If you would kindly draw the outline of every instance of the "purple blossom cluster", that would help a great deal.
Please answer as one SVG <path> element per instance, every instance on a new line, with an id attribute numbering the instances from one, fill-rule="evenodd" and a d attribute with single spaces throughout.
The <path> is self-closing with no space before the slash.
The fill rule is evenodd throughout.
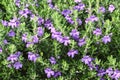
<path id="1" fill-rule="evenodd" d="M 109 34 L 102 37 L 102 41 L 104 44 L 108 44 L 106 43 L 111 42 L 111 37 L 112 33 Z M 99 28 L 95 28 L 97 29 L 93 30 L 93 34 L 97 36 L 103 35 L 102 34 L 102 30 Z"/>
<path id="2" fill-rule="evenodd" d="M 106 10 L 104 6 L 102 6 L 99 8 L 99 12 L 104 13 L 106 12 Z"/>
<path id="3" fill-rule="evenodd" d="M 106 35 L 102 38 L 102 42 L 105 44 L 109 42 L 111 42 L 111 38 L 110 35 Z"/>
<path id="4" fill-rule="evenodd" d="M 92 15 L 88 18 L 86 18 L 85 22 L 88 23 L 89 22 L 93 22 L 98 21 L 98 17 L 94 16 L 96 15 Z"/>
<path id="5" fill-rule="evenodd" d="M 8 24 L 8 26 L 11 26 L 11 28 L 14 28 L 19 26 L 20 24 L 20 23 L 19 19 L 15 18 L 14 18 L 10 20 Z"/>
<path id="6" fill-rule="evenodd" d="M 47 76 L 47 78 L 55 77 L 54 78 L 61 76 L 61 72 L 59 71 L 52 70 L 51 68 L 46 68 L 44 71 Z M 51 56 L 49 59 L 50 63 L 52 64 L 56 64 L 57 62 L 55 57 Z M 59 55 L 58 58 L 59 60 Z"/>
<path id="7" fill-rule="evenodd" d="M 37 27 L 36 35 L 34 35 L 29 38 L 28 39 L 28 35 L 24 33 L 22 36 L 22 41 L 26 43 L 26 47 L 30 47 L 30 46 L 35 44 L 38 43 L 39 43 L 39 38 L 43 36 L 44 32 L 43 28 L 41 27 Z"/>
<path id="8" fill-rule="evenodd" d="M 7 27 L 8 25 L 8 21 L 4 20 L 1 20 L 2 25 Z"/>
<path id="9" fill-rule="evenodd" d="M 46 68 L 44 71 L 47 76 L 47 78 L 53 77 L 52 76 L 56 78 L 56 77 L 61 76 L 61 72 L 59 71 L 55 71 L 50 68 Z"/>
<path id="10" fill-rule="evenodd" d="M 115 9 L 115 6 L 111 4 L 110 4 L 108 8 L 108 10 L 111 14 Z M 104 13 L 106 12 L 106 10 L 104 6 L 100 6 L 102 7 L 99 7 L 99 12 Z"/>
<path id="11" fill-rule="evenodd" d="M 93 34 L 96 34 L 94 35 L 98 36 L 102 34 L 102 30 L 100 28 L 96 28 L 93 32 Z"/>
<path id="12" fill-rule="evenodd" d="M 62 11 L 62 15 L 66 16 L 72 14 L 72 11 L 68 9 L 66 9 Z"/>
<path id="13" fill-rule="evenodd" d="M 38 19 L 38 26 L 42 26 L 40 25 L 44 24 L 44 19 L 40 17 Z"/>
<path id="14" fill-rule="evenodd" d="M 70 51 L 67 53 L 68 56 L 74 58 L 75 55 L 78 54 L 78 50 L 70 49 L 72 50 L 68 50 Z"/>
<path id="15" fill-rule="evenodd" d="M 115 9 L 114 5 L 110 4 L 112 5 L 109 5 L 108 11 L 110 11 L 112 13 Z"/>
<path id="16" fill-rule="evenodd" d="M 19 11 L 19 15 L 24 17 L 27 18 L 29 17 L 27 16 L 33 13 L 26 7 L 27 8 L 23 8 L 25 9 Z"/>
<path id="17" fill-rule="evenodd" d="M 81 60 L 82 62 L 89 66 L 90 70 L 93 70 L 94 67 L 92 62 L 94 59 L 87 55 L 85 57 L 84 55 L 82 59 Z"/>
<path id="18" fill-rule="evenodd" d="M 20 2 L 22 1 L 20 0 L 15 0 L 15 4 L 18 8 L 19 7 L 21 6 Z"/>
<path id="19" fill-rule="evenodd" d="M 73 6 L 75 7 L 72 9 L 77 10 L 79 11 L 84 10 L 85 6 L 85 4 L 81 3 L 77 4 L 79 5 Z"/>
<path id="20" fill-rule="evenodd" d="M 28 52 L 28 60 L 33 61 L 35 63 L 38 58 L 39 58 L 39 54 L 33 53 L 32 52 Z"/>
<path id="21" fill-rule="evenodd" d="M 53 9 L 54 7 L 53 2 L 52 4 L 52 0 L 47 0 L 47 2 L 49 6 L 49 7 Z"/>
<path id="22" fill-rule="evenodd" d="M 2 25 L 8 27 L 6 26 L 10 26 L 12 28 L 19 27 L 20 23 L 19 19 L 18 19 L 15 17 L 9 21 L 3 20 L 1 21 Z"/>
<path id="23" fill-rule="evenodd" d="M 50 61 L 51 64 L 56 64 L 56 59 L 54 57 L 50 57 L 49 61 Z"/>
<path id="24" fill-rule="evenodd" d="M 44 26 L 49 30 L 50 30 L 52 34 L 51 38 L 52 36 L 52 39 L 54 39 L 61 43 L 62 43 L 66 46 L 68 46 L 70 43 L 70 38 L 67 36 L 63 36 L 61 32 L 57 31 L 54 27 L 51 21 L 52 20 L 47 19 L 45 22 Z"/>
<path id="25" fill-rule="evenodd" d="M 86 44 L 86 39 L 84 38 L 80 38 L 78 42 L 78 46 L 80 46 L 80 47 Z"/>
<path id="26" fill-rule="evenodd" d="M 95 70 L 97 73 L 97 77 L 98 75 L 101 79 L 99 80 L 103 79 L 101 80 L 104 80 L 104 76 L 107 75 L 112 79 L 118 80 L 120 77 L 120 70 L 115 69 L 117 70 L 112 70 L 114 69 L 110 67 L 107 69 L 106 70 L 102 68 L 100 68 L 100 66 L 96 64 L 93 64 L 94 59 L 87 55 L 86 56 L 82 56 L 84 57 L 80 60 L 87 65 L 90 69 L 91 70 Z"/>
<path id="27" fill-rule="evenodd" d="M 15 69 L 19 69 L 23 67 L 21 66 L 23 66 L 19 60 L 19 58 L 21 54 L 21 52 L 17 51 L 19 52 L 14 53 L 16 54 L 11 54 L 8 58 L 7 56 L 7 61 L 11 62 L 10 63 L 9 65 L 8 63 L 8 67 L 12 67 L 12 65 Z"/>
<path id="28" fill-rule="evenodd" d="M 78 26 L 82 25 L 82 20 L 78 18 L 76 20 L 78 24 Z"/>
<path id="29" fill-rule="evenodd" d="M 24 9 L 23 10 L 19 10 L 19 15 L 21 16 L 20 18 L 12 17 L 14 18 L 9 21 L 3 20 L 0 22 L 5 26 L 10 26 L 12 29 L 11 28 L 8 34 L 9 37 L 15 37 L 16 33 L 14 29 L 15 27 L 19 27 L 20 25 L 20 21 L 21 17 L 22 17 L 28 18 L 30 14 L 31 17 L 29 18 L 34 19 L 35 16 L 38 17 L 36 15 L 33 14 L 31 10 L 30 11 L 28 7 L 30 6 L 27 4 L 26 4 Z M 42 27 L 37 27 L 36 31 L 37 29 L 36 33 L 37 31 L 37 33 L 29 38 L 28 39 L 28 34 L 24 33 L 23 35 L 22 33 L 22 41 L 26 43 L 26 47 L 29 47 L 39 42 L 39 37 L 42 37 L 44 33 L 44 31 Z M 40 17 L 39 16 L 37 21 L 38 25 L 39 26 L 40 26 L 44 23 L 44 19 L 43 19 Z M 20 1 L 21 0 L 16 0 L 16 4 L 18 4 Z M 6 44 L 8 43 L 6 42 L 5 42 Z"/>
<path id="30" fill-rule="evenodd" d="M 19 59 L 19 58 L 21 54 L 21 52 L 17 51 L 19 52 L 14 53 L 16 54 L 11 54 L 9 55 L 11 56 L 7 57 L 7 61 L 11 62 L 8 64 L 8 68 L 9 66 L 11 69 L 12 65 L 15 69 L 19 69 L 22 68 L 23 65 L 21 63 Z M 39 58 L 39 54 L 31 53 L 33 52 L 28 52 L 28 60 L 35 62 L 36 62 L 37 58 Z"/>
<path id="31" fill-rule="evenodd" d="M 66 18 L 64 19 L 66 19 L 68 23 L 73 24 L 74 24 L 74 22 L 70 16 L 68 15 L 64 17 Z"/>
<path id="32" fill-rule="evenodd" d="M 22 41 L 26 43 L 27 41 L 27 34 L 23 34 L 22 37 Z"/>
<path id="33" fill-rule="evenodd" d="M 79 31 L 78 31 L 75 29 L 73 29 L 70 33 L 70 35 L 74 40 L 78 41 L 79 39 Z"/>
<path id="34" fill-rule="evenodd" d="M 8 44 L 8 42 L 5 38 L 3 42 L 5 45 Z"/>
<path id="35" fill-rule="evenodd" d="M 16 33 L 12 30 L 10 30 L 8 34 L 9 37 L 14 37 Z"/>
<path id="36" fill-rule="evenodd" d="M 81 47 L 86 44 L 86 39 L 84 38 L 80 38 L 79 35 L 79 31 L 75 30 L 77 29 L 72 29 L 71 33 L 70 31 L 70 35 L 76 42 L 77 40 L 78 46 L 80 46 Z"/>
<path id="37" fill-rule="evenodd" d="M 65 18 L 68 23 L 73 24 L 74 24 L 74 22 L 71 16 L 70 16 L 72 13 L 72 11 L 68 9 L 66 9 L 61 12 L 61 13 Z"/>

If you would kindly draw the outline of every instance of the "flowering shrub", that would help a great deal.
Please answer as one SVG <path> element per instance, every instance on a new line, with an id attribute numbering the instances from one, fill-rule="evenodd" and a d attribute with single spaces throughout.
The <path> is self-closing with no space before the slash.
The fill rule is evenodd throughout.
<path id="1" fill-rule="evenodd" d="M 120 1 L 118 0 L 87 0 L 41 0 L 0 0 L 0 22 L 1 20 L 0 27 L 0 80 L 119 80 L 120 78 L 120 58 L 119 60 L 120 54 L 120 14 Z"/>

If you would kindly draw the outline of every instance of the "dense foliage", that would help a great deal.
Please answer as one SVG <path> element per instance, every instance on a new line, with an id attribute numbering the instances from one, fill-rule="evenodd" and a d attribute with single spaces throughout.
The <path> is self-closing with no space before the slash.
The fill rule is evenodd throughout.
<path id="1" fill-rule="evenodd" d="M 119 80 L 120 78 L 120 20 L 120 0 L 0 0 L 0 80 Z"/>

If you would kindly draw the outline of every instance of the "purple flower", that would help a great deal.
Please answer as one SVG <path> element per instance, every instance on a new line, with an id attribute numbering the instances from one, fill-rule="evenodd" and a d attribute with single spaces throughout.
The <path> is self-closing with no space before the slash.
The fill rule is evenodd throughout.
<path id="1" fill-rule="evenodd" d="M 62 15 L 66 16 L 72 13 L 71 10 L 66 9 L 62 11 Z"/>
<path id="2" fill-rule="evenodd" d="M 107 70 L 106 68 L 106 72 L 109 76 L 110 77 L 111 77 L 113 73 L 113 69 L 112 68 L 108 68 Z"/>
<path id="3" fill-rule="evenodd" d="M 75 3 L 81 2 L 81 0 L 74 0 Z"/>
<path id="4" fill-rule="evenodd" d="M 89 65 L 88 63 L 88 67 L 91 69 L 89 70 L 92 70 L 96 67 L 91 63 Z"/>
<path id="5" fill-rule="evenodd" d="M 21 24 L 20 23 L 18 19 L 17 18 L 13 18 L 12 21 L 11 19 L 9 23 L 8 21 L 8 25 L 12 27 L 12 28 L 17 27 Z"/>
<path id="6" fill-rule="evenodd" d="M 95 15 L 92 15 L 84 21 L 87 22 L 85 23 L 92 22 L 98 21 L 98 19 Z"/>
<path id="7" fill-rule="evenodd" d="M 83 24 L 82 23 L 81 19 L 79 19 L 77 18 L 76 20 L 79 26 Z"/>
<path id="8" fill-rule="evenodd" d="M 70 32 L 70 36 L 74 39 L 78 41 L 79 39 L 79 31 L 78 31 L 75 29 L 74 29 Z"/>
<path id="9" fill-rule="evenodd" d="M 52 39 L 57 39 L 60 35 L 61 37 L 62 33 L 57 31 L 54 31 L 52 34 Z"/>
<path id="10" fill-rule="evenodd" d="M 8 21 L 4 20 L 3 20 L 1 22 L 3 26 L 8 26 Z"/>
<path id="11" fill-rule="evenodd" d="M 70 45 L 70 41 L 69 37 L 66 36 L 62 38 L 63 42 L 63 43 L 66 47 L 69 43 Z"/>
<path id="12" fill-rule="evenodd" d="M 31 13 L 30 18 L 30 20 L 34 20 L 35 16 L 36 15 Z"/>
<path id="13" fill-rule="evenodd" d="M 54 74 L 54 78 L 59 77 L 57 76 L 61 76 L 61 72 L 60 71 L 56 71 Z"/>
<path id="14" fill-rule="evenodd" d="M 84 56 L 81 60 L 82 62 L 88 65 L 92 63 L 91 62 L 94 60 L 89 56 Z"/>
<path id="15" fill-rule="evenodd" d="M 60 43 L 64 43 L 63 37 L 64 36 L 60 35 L 55 39 Z"/>
<path id="16" fill-rule="evenodd" d="M 2 48 L 0 48 L 0 53 L 2 53 Z"/>
<path id="17" fill-rule="evenodd" d="M 8 34 L 8 36 L 13 37 L 15 36 L 15 32 L 12 30 L 10 30 Z"/>
<path id="18" fill-rule="evenodd" d="M 55 8 L 53 7 L 55 6 L 51 3 L 48 4 L 51 9 Z"/>
<path id="19" fill-rule="evenodd" d="M 56 39 L 58 42 L 63 43 L 63 40 L 62 33 L 55 30 L 55 28 L 53 28 L 51 29 L 52 35 L 52 37 L 51 35 L 52 39 Z"/>
<path id="20" fill-rule="evenodd" d="M 27 15 L 32 13 L 31 12 L 28 8 L 23 9 L 25 10 L 20 10 L 19 13 L 20 15 L 25 17 L 26 18 L 29 16 Z"/>
<path id="21" fill-rule="evenodd" d="M 85 23 L 87 23 L 91 21 L 91 19 L 90 18 L 86 18 Z"/>
<path id="22" fill-rule="evenodd" d="M 13 66 L 15 69 L 19 69 L 22 68 L 22 64 L 19 62 L 15 62 Z"/>
<path id="23" fill-rule="evenodd" d="M 40 26 L 44 23 L 44 19 L 40 17 L 38 19 L 38 25 Z"/>
<path id="24" fill-rule="evenodd" d="M 52 4 L 52 0 L 47 0 L 47 2 L 50 8 L 53 9 L 54 7 L 53 2 Z"/>
<path id="25" fill-rule="evenodd" d="M 50 61 L 51 64 L 56 64 L 56 59 L 54 57 L 50 57 L 49 61 Z"/>
<path id="26" fill-rule="evenodd" d="M 13 66 L 10 64 L 8 64 L 7 67 L 11 68 Z"/>
<path id="27" fill-rule="evenodd" d="M 96 28 L 93 32 L 93 34 L 96 34 L 94 35 L 98 36 L 102 34 L 102 30 L 100 28 Z"/>
<path id="28" fill-rule="evenodd" d="M 95 70 L 98 71 L 99 69 L 99 65 L 95 65 Z"/>
<path id="29" fill-rule="evenodd" d="M 22 41 L 27 42 L 27 34 L 23 34 L 22 37 Z"/>
<path id="30" fill-rule="evenodd" d="M 73 9 L 75 10 L 79 10 L 78 11 L 84 10 L 85 6 L 85 4 L 81 3 L 79 3 L 76 7 L 75 5 Z"/>
<path id="31" fill-rule="evenodd" d="M 54 76 L 55 73 L 51 68 L 47 68 L 43 71 L 47 74 L 47 78 L 51 78 L 49 77 Z"/>
<path id="32" fill-rule="evenodd" d="M 16 0 L 15 2 L 16 6 L 20 8 L 20 0 Z"/>
<path id="33" fill-rule="evenodd" d="M 77 50 L 71 49 L 73 50 L 69 50 L 69 52 L 67 54 L 68 56 L 74 58 L 74 55 L 78 54 L 78 50 Z"/>
<path id="34" fill-rule="evenodd" d="M 78 43 L 78 47 L 79 45 L 80 47 L 86 44 L 86 42 L 85 38 L 81 38 L 83 39 L 79 39 Z"/>
<path id="35" fill-rule="evenodd" d="M 12 62 L 13 63 L 18 60 L 18 56 L 14 54 L 11 54 L 7 59 L 7 60 Z"/>
<path id="36" fill-rule="evenodd" d="M 111 6 L 110 4 L 108 10 L 112 13 L 113 12 L 115 8 L 114 5 L 111 4 Z"/>
<path id="37" fill-rule="evenodd" d="M 53 25 L 50 19 L 47 19 L 44 24 L 45 27 L 49 30 L 53 28 Z"/>
<path id="38" fill-rule="evenodd" d="M 71 17 L 67 15 L 66 17 L 65 15 L 65 19 L 66 19 L 68 23 L 73 24 L 74 24 L 74 22 Z"/>
<path id="39" fill-rule="evenodd" d="M 97 76 L 103 77 L 106 73 L 107 72 L 103 69 L 99 69 L 101 70 L 98 70 Z"/>
<path id="40" fill-rule="evenodd" d="M 37 30 L 37 34 L 39 37 L 43 36 L 44 32 L 42 28 L 43 27 L 38 27 Z"/>
<path id="41" fill-rule="evenodd" d="M 19 51 L 14 54 L 18 57 L 21 55 L 21 52 Z"/>
<path id="42" fill-rule="evenodd" d="M 2 42 L 4 42 L 4 44 L 8 44 L 8 41 L 6 39 Z"/>
<path id="43" fill-rule="evenodd" d="M 47 0 L 48 3 L 52 3 L 52 0 Z"/>
<path id="44" fill-rule="evenodd" d="M 90 19 L 92 22 L 97 21 L 98 21 L 98 19 L 95 15 L 91 15 L 90 18 Z"/>
<path id="45" fill-rule="evenodd" d="M 118 70 L 116 70 L 112 73 L 114 74 L 110 77 L 116 80 L 118 80 L 120 77 L 120 71 Z"/>
<path id="46" fill-rule="evenodd" d="M 33 52 L 28 52 L 28 59 L 31 61 L 37 62 L 36 61 L 39 56 L 39 54 L 31 53 Z"/>
<path id="47" fill-rule="evenodd" d="M 111 42 L 111 37 L 108 35 L 107 35 L 102 38 L 102 42 L 105 44 L 109 42 Z"/>
<path id="48" fill-rule="evenodd" d="M 51 27 L 50 32 L 52 33 L 57 32 L 55 28 L 53 27 Z"/>
<path id="49" fill-rule="evenodd" d="M 105 13 L 105 9 L 106 11 L 105 7 L 101 6 L 99 9 L 99 12 L 104 13 Z"/>
<path id="50" fill-rule="evenodd" d="M 37 35 L 36 35 L 32 37 L 32 42 L 34 43 L 38 43 L 39 41 L 39 39 Z"/>
<path id="51" fill-rule="evenodd" d="M 26 46 L 27 48 L 35 44 L 32 42 L 27 42 Z"/>

